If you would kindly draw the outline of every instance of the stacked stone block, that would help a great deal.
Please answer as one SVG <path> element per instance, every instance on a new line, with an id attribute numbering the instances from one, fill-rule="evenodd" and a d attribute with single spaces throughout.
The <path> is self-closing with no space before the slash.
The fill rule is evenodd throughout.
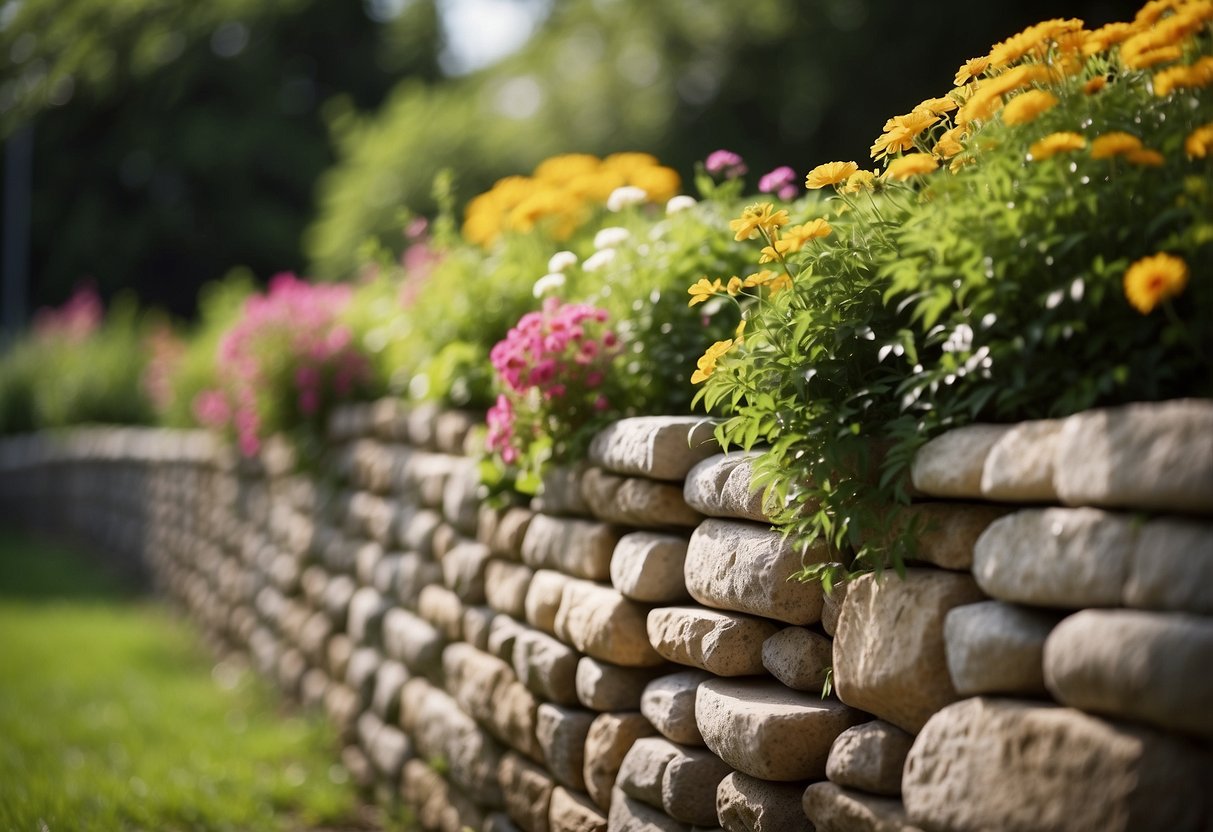
<path id="1" fill-rule="evenodd" d="M 552 472 L 540 497 L 526 504 L 486 500 L 470 455 L 475 417 L 386 401 L 342 409 L 331 420 L 329 451 L 320 468 L 303 468 L 280 443 L 247 461 L 199 433 L 97 428 L 0 442 L 0 510 L 33 525 L 82 538 L 126 565 L 146 564 L 156 584 L 182 604 L 216 643 L 239 648 L 288 695 L 325 712 L 339 731 L 342 763 L 378 799 L 410 803 L 422 828 L 437 830 L 750 830 L 1205 829 L 1212 820 L 1213 546 L 1213 403 L 1189 401 L 1097 411 L 1063 420 L 962 428 L 929 443 L 915 461 L 912 505 L 889 510 L 889 532 L 918 523 L 919 552 L 904 574 L 862 575 L 826 594 L 796 575 L 828 555 L 820 548 L 798 551 L 773 530 L 747 454 L 719 454 L 707 422 L 671 417 L 623 420 L 596 437 L 586 466 Z"/>

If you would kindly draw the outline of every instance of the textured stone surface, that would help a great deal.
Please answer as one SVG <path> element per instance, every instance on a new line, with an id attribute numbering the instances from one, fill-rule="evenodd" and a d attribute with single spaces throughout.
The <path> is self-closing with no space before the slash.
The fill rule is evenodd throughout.
<path id="1" fill-rule="evenodd" d="M 1075 609 L 1091 606 L 1130 606 L 1154 609 L 1213 613 L 1213 524 L 1166 517 L 1139 524 L 1132 516 L 1090 508 L 1025 509 L 996 521 L 982 534 L 975 549 L 973 573 L 984 591 L 997 598 L 1027 604 Z"/>
<path id="2" fill-rule="evenodd" d="M 525 619 L 530 625 L 550 634 L 555 635 L 555 621 L 565 586 L 570 581 L 569 577 L 555 570 L 540 569 L 534 572 L 525 601 Z"/>
<path id="3" fill-rule="evenodd" d="M 590 468 L 584 474 L 581 485 L 583 496 L 593 516 L 606 522 L 645 528 L 693 528 L 703 517 L 685 502 L 680 485 L 643 478 L 622 476 L 609 473 L 599 468 Z"/>
<path id="4" fill-rule="evenodd" d="M 487 640 L 486 651 L 511 664 L 513 660 L 513 649 L 518 633 L 524 630 L 526 626 L 504 614 L 499 614 L 494 617 L 490 624 Z"/>
<path id="5" fill-rule="evenodd" d="M 911 475 L 914 488 L 925 494 L 936 497 L 977 499 L 981 497 L 981 483 L 985 462 L 992 448 L 1011 430 L 1011 426 L 974 424 L 949 431 L 929 441 L 918 451 L 912 464 Z"/>
<path id="6" fill-rule="evenodd" d="M 662 781 L 667 765 L 682 753 L 678 746 L 660 737 L 644 737 L 634 742 L 621 763 L 615 784 L 630 797 L 658 809 L 662 809 Z"/>
<path id="7" fill-rule="evenodd" d="M 420 760 L 409 760 L 404 765 L 401 780 L 401 795 L 408 804 L 415 808 L 418 821 L 422 828 L 442 832 L 462 832 L 466 828 L 480 828 L 484 822 L 482 811 L 456 789 L 452 788 L 445 778 Z"/>
<path id="8" fill-rule="evenodd" d="M 916 528 L 914 562 L 929 564 L 950 570 L 967 571 L 971 569 L 976 541 L 989 525 L 1010 510 L 1006 507 L 975 503 L 943 502 L 926 502 L 895 508 L 889 515 L 889 531 L 886 540 L 908 528 L 912 522 Z"/>
<path id="9" fill-rule="evenodd" d="M 750 484 L 753 474 L 753 464 L 758 454 L 734 453 L 718 454 L 701 461 L 688 473 L 683 492 L 687 504 L 696 510 L 712 517 L 735 518 L 769 524 L 771 515 L 764 509 L 762 489 L 752 491 Z"/>
<path id="10" fill-rule="evenodd" d="M 415 609 L 422 591 L 426 586 L 443 582 L 441 565 L 429 557 L 418 552 L 406 552 L 400 556 L 396 566 L 393 588 L 396 599 L 407 608 Z"/>
<path id="11" fill-rule="evenodd" d="M 610 799 L 608 819 L 608 832 L 689 832 L 689 827 L 670 818 L 661 811 L 629 797 L 620 788 L 615 788 Z"/>
<path id="12" fill-rule="evenodd" d="M 381 663 L 376 674 L 374 691 L 372 697 L 371 705 L 373 712 L 386 722 L 391 723 L 396 721 L 398 715 L 400 690 L 410 675 L 401 662 L 388 660 Z"/>
<path id="13" fill-rule="evenodd" d="M 640 710 L 661 735 L 673 742 L 688 746 L 703 746 L 703 741 L 695 717 L 695 703 L 698 685 L 712 678 L 711 674 L 697 670 L 689 670 L 666 675 L 653 680 L 644 688 L 639 704 Z"/>
<path id="14" fill-rule="evenodd" d="M 652 736 L 655 732 L 646 719 L 638 712 L 621 712 L 617 713 L 604 713 L 595 718 L 587 735 L 584 762 L 584 777 L 588 794 L 595 804 L 605 811 L 610 807 L 612 790 L 615 784 L 621 763 L 634 742 L 643 737 Z"/>
<path id="15" fill-rule="evenodd" d="M 1117 408 L 1089 411 L 1066 418 L 1061 434 L 1054 465 L 1056 490 L 1064 504 L 1213 514 L 1213 400 L 1189 399 L 1152 404 L 1135 404 Z"/>
<path id="16" fill-rule="evenodd" d="M 383 625 L 385 653 L 392 658 L 397 659 L 413 672 L 424 673 L 440 666 L 442 649 L 445 643 L 443 636 L 433 625 L 416 615 L 397 607 L 386 612 Z"/>
<path id="17" fill-rule="evenodd" d="M 556 781 L 570 788 L 583 791 L 585 787 L 584 774 L 584 758 L 585 742 L 592 722 L 596 714 L 577 708 L 562 707 L 551 703 L 544 703 L 538 706 L 536 717 L 536 734 L 548 771 Z"/>
<path id="18" fill-rule="evenodd" d="M 524 563 L 536 569 L 554 569 L 570 576 L 594 580 L 608 580 L 610 559 L 621 533 L 614 527 L 595 521 L 561 518 L 538 514 L 532 518 L 523 541 L 521 556 Z"/>
<path id="19" fill-rule="evenodd" d="M 914 738 L 911 734 L 883 720 L 875 720 L 848 729 L 839 735 L 832 745 L 827 763 L 826 776 L 834 783 L 873 794 L 895 796 L 900 795 L 902 771 Z"/>
<path id="20" fill-rule="evenodd" d="M 823 592 L 823 604 L 821 625 L 826 634 L 832 637 L 836 636 L 838 622 L 845 597 L 848 583 L 833 584 L 830 593 Z"/>
<path id="21" fill-rule="evenodd" d="M 457 595 L 450 590 L 438 585 L 431 585 L 423 588 L 418 598 L 417 614 L 440 632 L 445 639 L 452 641 L 462 638 L 463 604 Z"/>
<path id="22" fill-rule="evenodd" d="M 470 540 L 463 540 L 456 544 L 441 557 L 444 585 L 459 597 L 460 601 L 465 604 L 476 605 L 485 603 L 485 572 L 491 556 L 487 546 Z"/>
<path id="23" fill-rule="evenodd" d="M 839 698 L 853 707 L 863 709 L 910 732 L 917 732 L 933 713 L 958 698 L 948 673 L 943 635 L 944 617 L 951 608 L 983 599 L 971 576 L 935 570 L 907 568 L 904 579 L 891 573 L 863 575 L 849 583 L 834 644 L 834 686 Z"/>
<path id="24" fill-rule="evenodd" d="M 803 788 L 800 784 L 776 783 L 755 778 L 739 772 L 733 772 L 721 780 L 716 791 L 716 811 L 721 827 L 730 832 L 812 832 L 812 827 L 801 808 Z"/>
<path id="25" fill-rule="evenodd" d="M 568 790 L 558 786 L 553 790 L 550 805 L 549 823 L 551 832 L 606 832 L 607 826 L 606 814 L 596 806 L 586 795 Z"/>
<path id="26" fill-rule="evenodd" d="M 804 791 L 803 802 L 804 812 L 816 827 L 817 832 L 924 832 L 921 828 L 911 824 L 900 800 L 885 796 L 874 796 L 850 790 L 830 782 L 813 783 Z"/>
<path id="27" fill-rule="evenodd" d="M 763 665 L 775 678 L 792 689 L 803 691 L 820 691 L 825 681 L 827 671 L 832 665 L 832 640 L 802 627 L 786 627 L 770 637 L 763 643 L 762 652 Z"/>
<path id="28" fill-rule="evenodd" d="M 762 672 L 762 643 L 779 629 L 774 624 L 766 620 L 750 616 L 689 606 L 656 608 L 649 613 L 647 621 L 648 638 L 657 653 L 670 661 L 702 669 L 719 676 L 743 676 Z"/>
<path id="29" fill-rule="evenodd" d="M 589 656 L 618 665 L 642 667 L 660 664 L 662 659 L 649 643 L 646 628 L 647 607 L 625 598 L 615 589 L 586 581 L 573 579 L 565 585 L 555 621 L 555 631 L 557 636 Z"/>
<path id="30" fill-rule="evenodd" d="M 948 669 L 957 692 L 963 696 L 998 693 L 1032 696 L 1046 694 L 1043 673 L 1043 651 L 1045 640 L 1062 616 L 1052 611 L 1037 610 L 997 601 L 988 601 L 956 607 L 949 611 L 945 620 L 945 641 Z"/>
<path id="31" fill-rule="evenodd" d="M 510 507 L 499 517 L 488 542 L 494 555 L 516 559 L 521 557 L 522 544 L 533 515 L 531 510 L 520 507 Z"/>
<path id="32" fill-rule="evenodd" d="M 534 571 L 525 565 L 498 559 L 488 561 L 485 574 L 485 594 L 488 605 L 497 611 L 505 613 L 517 619 L 524 619 L 526 615 L 525 603 Z"/>
<path id="33" fill-rule="evenodd" d="M 506 813 L 524 832 L 548 832 L 551 795 L 555 785 L 545 770 L 515 753 L 507 753 L 502 757 L 498 770 L 498 778 L 504 797 Z"/>
<path id="34" fill-rule="evenodd" d="M 513 666 L 520 680 L 531 690 L 547 700 L 570 706 L 578 704 L 575 682 L 578 654 L 567 645 L 543 632 L 523 627 L 516 635 L 513 650 Z"/>
<path id="35" fill-rule="evenodd" d="M 593 463 L 616 473 L 673 481 L 683 480 L 695 464 L 719 450 L 712 433 L 715 425 L 703 419 L 678 416 L 651 416 L 625 419 L 612 424 L 596 435 L 590 446 L 589 457 Z"/>
<path id="36" fill-rule="evenodd" d="M 1044 648 L 1044 675 L 1049 691 L 1062 703 L 1087 711 L 1149 723 L 1164 728 L 1213 739 L 1213 619 L 1179 613 L 1154 613 L 1129 610 L 1090 610 L 1079 612 L 1063 620 L 1049 636 Z"/>
<path id="37" fill-rule="evenodd" d="M 762 779 L 782 781 L 824 778 L 830 746 L 841 732 L 865 719 L 864 715 L 836 700 L 792 691 L 772 681 L 715 679 L 699 685 L 696 703 L 696 720 L 706 746 L 735 769 Z"/>
<path id="38" fill-rule="evenodd" d="M 545 514 L 556 516 L 591 516 L 591 510 L 583 495 L 581 484 L 584 472 L 583 466 L 551 466 L 544 472 L 539 496 L 532 501 L 532 508 Z"/>
<path id="39" fill-rule="evenodd" d="M 615 548 L 610 565 L 611 582 L 624 596 L 637 601 L 653 603 L 676 603 L 690 599 L 684 577 L 684 566 L 688 540 L 682 536 L 652 532 L 632 532 L 622 536 Z"/>
<path id="40" fill-rule="evenodd" d="M 828 559 L 824 546 L 815 547 L 803 556 L 794 553 L 792 544 L 775 531 L 744 522 L 710 519 L 703 522 L 693 533 L 688 546 L 684 569 L 687 589 L 696 601 L 710 607 L 758 615 L 793 624 L 808 624 L 821 620 L 822 592 L 819 583 L 799 581 L 794 577 L 806 564 Z"/>
<path id="41" fill-rule="evenodd" d="M 1054 485 L 1054 465 L 1064 424 L 1064 420 L 1035 420 L 1016 424 L 995 443 L 990 450 L 983 467 L 981 483 L 981 495 L 987 499 L 1018 503 L 1043 503 L 1056 502 L 1058 498 Z"/>
<path id="42" fill-rule="evenodd" d="M 641 707 L 641 697 L 646 685 L 655 677 L 665 672 L 669 665 L 641 668 L 623 667 L 598 660 L 584 655 L 578 662 L 575 681 L 577 697 L 582 705 L 596 711 L 634 711 Z"/>
<path id="43" fill-rule="evenodd" d="M 500 614 L 489 607 L 483 606 L 469 606 L 464 608 L 462 624 L 462 634 L 464 640 L 479 650 L 488 651 L 488 638 L 491 631 L 492 620 Z"/>
<path id="44" fill-rule="evenodd" d="M 661 783 L 661 806 L 664 812 L 675 820 L 700 826 L 715 826 L 718 821 L 715 800 L 719 783 L 733 771 L 729 766 L 707 750 L 675 746 L 680 752 L 668 762 L 663 771 Z"/>
<path id="45" fill-rule="evenodd" d="M 926 829 L 996 829 L 1011 832 L 1089 832 L 1125 832 L 1142 829 L 1205 830 L 1210 808 L 1210 773 L 1213 763 L 1207 752 L 1174 737 L 1139 728 L 1108 722 L 1072 709 L 1023 701 L 974 698 L 951 705 L 934 715 L 915 740 L 903 775 L 903 798 L 910 821 Z"/>

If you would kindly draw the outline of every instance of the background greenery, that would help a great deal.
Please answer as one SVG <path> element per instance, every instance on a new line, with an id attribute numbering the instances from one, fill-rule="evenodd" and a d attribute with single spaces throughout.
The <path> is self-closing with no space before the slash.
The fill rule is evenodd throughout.
<path id="1" fill-rule="evenodd" d="M 723 145 L 745 153 L 755 176 L 778 164 L 850 154 L 872 140 L 872 129 L 887 113 L 903 111 L 950 78 L 959 57 L 983 54 L 992 42 L 1041 17 L 1078 13 L 1093 24 L 1128 15 L 1134 3 L 1094 0 L 976 5 L 948 12 L 948 26 L 937 25 L 936 14 L 885 0 L 662 0 L 584 0 L 528 5 L 549 10 L 538 33 L 520 52 L 496 66 L 465 77 L 445 77 L 440 69 L 442 0 L 355 3 L 312 0 L 28 0 L 3 4 L 0 25 L 0 135 L 32 123 L 35 137 L 31 303 L 59 303 L 81 277 L 92 275 L 107 298 L 124 285 L 173 312 L 192 313 L 198 285 L 245 264 L 262 280 L 277 271 L 308 266 L 328 277 L 350 276 L 366 236 L 378 234 L 399 248 L 400 207 L 427 210 L 434 172 L 446 164 L 458 169 L 460 199 L 479 192 L 500 175 L 526 170 L 553 152 L 645 149 L 690 175 L 690 162 Z"/>

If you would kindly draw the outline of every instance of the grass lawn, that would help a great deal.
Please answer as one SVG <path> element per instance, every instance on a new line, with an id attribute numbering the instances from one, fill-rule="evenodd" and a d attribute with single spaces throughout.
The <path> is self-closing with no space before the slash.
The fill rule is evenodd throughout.
<path id="1" fill-rule="evenodd" d="M 335 739 L 318 717 L 283 713 L 272 690 L 232 662 L 218 662 L 203 649 L 189 626 L 152 601 L 134 598 L 73 552 L 0 529 L 0 830 L 23 832 L 70 830 L 301 830 L 319 828 L 366 828 L 368 814 L 337 762 Z"/>

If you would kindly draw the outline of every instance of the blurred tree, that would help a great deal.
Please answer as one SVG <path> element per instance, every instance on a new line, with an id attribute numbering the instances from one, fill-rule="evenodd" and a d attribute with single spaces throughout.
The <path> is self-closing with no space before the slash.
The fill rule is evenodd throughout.
<path id="1" fill-rule="evenodd" d="M 134 287 L 142 298 L 180 312 L 192 311 L 198 285 L 242 263 L 261 275 L 302 267 L 299 236 L 311 215 L 314 180 L 334 159 L 321 107 L 338 94 L 359 108 L 374 108 L 394 81 L 404 74 L 432 82 L 438 78 L 439 22 L 433 0 L 414 0 L 396 14 L 377 14 L 383 4 L 290 0 L 11 0 L 0 7 L 0 134 L 7 135 L 23 124 L 32 125 L 34 138 L 30 301 L 34 306 L 61 300 L 82 277 L 92 276 L 106 296 L 120 287 Z"/>
<path id="2" fill-rule="evenodd" d="M 644 149 L 689 175 L 693 162 L 722 146 L 744 153 L 754 177 L 780 164 L 792 164 L 800 172 L 822 161 L 847 158 L 862 162 L 887 117 L 906 112 L 924 98 L 947 93 L 957 66 L 1033 22 L 1056 16 L 1082 16 L 1091 25 L 1132 17 L 1137 0 L 1022 0 L 1016 3 L 970 5 L 959 11 L 881 0 L 570 0 L 554 4 L 541 30 L 521 51 L 489 69 L 434 85 L 410 81 L 398 84 L 377 114 L 358 114 L 351 106 L 332 110 L 340 163 L 322 179 L 318 216 L 305 241 L 315 272 L 335 278 L 352 273 L 362 243 L 371 236 L 399 244 L 399 206 L 430 210 L 430 180 L 440 166 L 455 168 L 464 199 L 481 191 L 502 175 L 528 171 L 541 159 L 555 152 Z"/>

